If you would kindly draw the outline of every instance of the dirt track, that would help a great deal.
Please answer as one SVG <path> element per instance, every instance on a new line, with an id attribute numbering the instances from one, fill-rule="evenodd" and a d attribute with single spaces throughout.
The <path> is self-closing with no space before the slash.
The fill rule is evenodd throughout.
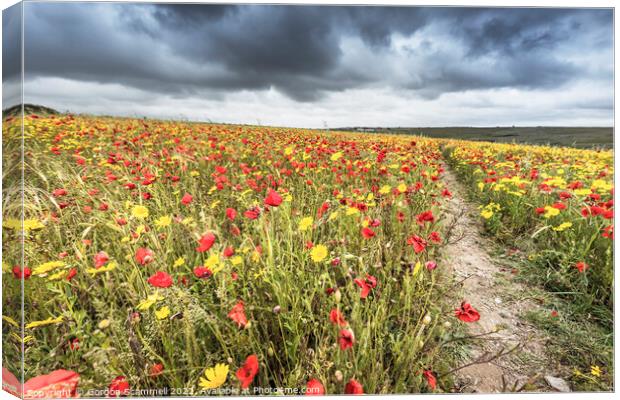
<path id="1" fill-rule="evenodd" d="M 544 346 L 546 339 L 540 332 L 520 319 L 519 314 L 539 306 L 528 300 L 511 300 L 506 298 L 507 289 L 518 292 L 524 289 L 521 285 L 513 280 L 511 272 L 496 264 L 489 254 L 492 244 L 481 235 L 482 228 L 476 207 L 464 200 L 465 190 L 457 180 L 453 172 L 447 167 L 444 179 L 453 196 L 448 206 L 448 211 L 454 223 L 449 242 L 444 251 L 445 260 L 450 260 L 450 266 L 456 282 L 461 282 L 461 292 L 465 300 L 478 310 L 481 316 L 480 321 L 467 324 L 469 335 L 483 335 L 471 340 L 472 350 L 469 362 L 474 364 L 456 371 L 456 391 L 483 393 L 503 392 L 521 388 L 530 381 L 528 387 L 535 385 L 537 391 L 547 391 L 554 390 L 541 383 L 543 375 L 553 375 L 553 367 L 551 361 L 545 359 Z M 502 352 L 508 353 L 497 357 Z"/>

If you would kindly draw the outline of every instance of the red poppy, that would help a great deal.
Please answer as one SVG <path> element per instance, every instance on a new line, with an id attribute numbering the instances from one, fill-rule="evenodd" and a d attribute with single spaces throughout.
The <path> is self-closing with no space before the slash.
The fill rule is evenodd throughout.
<path id="1" fill-rule="evenodd" d="M 375 232 L 371 229 L 367 227 L 364 227 L 361 231 L 362 236 L 366 239 L 369 239 L 375 236 Z"/>
<path id="2" fill-rule="evenodd" d="M 435 261 L 429 261 L 425 263 L 425 268 L 426 266 L 427 270 L 431 271 L 435 269 L 436 269 L 437 265 Z"/>
<path id="3" fill-rule="evenodd" d="M 572 197 L 571 193 L 567 192 L 562 192 L 558 193 L 559 198 L 562 200 L 570 199 Z"/>
<path id="4" fill-rule="evenodd" d="M 358 278 L 354 279 L 354 283 L 358 285 L 361 289 L 360 297 L 363 299 L 367 298 L 367 297 L 372 289 L 376 287 L 377 283 L 377 281 L 375 277 L 371 275 L 367 275 L 365 279 Z"/>
<path id="5" fill-rule="evenodd" d="M 70 339 L 68 344 L 71 351 L 72 350 L 78 350 L 80 346 L 79 339 L 77 338 L 72 338 L 74 339 Z"/>
<path id="6" fill-rule="evenodd" d="M 224 257 L 228 258 L 234 255 L 235 253 L 235 251 L 233 247 L 231 246 L 229 246 L 224 249 L 223 254 Z"/>
<path id="7" fill-rule="evenodd" d="M 161 375 L 164 369 L 164 368 L 163 364 L 159 363 L 155 364 L 153 364 L 149 369 L 149 376 L 151 377 L 155 377 Z"/>
<path id="8" fill-rule="evenodd" d="M 364 394 L 363 388 L 361 384 L 356 380 L 354 379 L 350 379 L 348 383 L 345 386 L 345 394 L 350 394 L 357 395 Z"/>
<path id="9" fill-rule="evenodd" d="M 258 372 L 259 366 L 257 356 L 253 354 L 247 357 L 243 366 L 236 371 L 236 376 L 239 380 L 241 384 L 242 389 L 248 388 L 251 383 Z"/>
<path id="10" fill-rule="evenodd" d="M 265 205 L 269 205 L 270 206 L 275 207 L 279 206 L 282 202 L 282 198 L 277 192 L 272 189 L 268 189 L 267 195 L 264 201 Z"/>
<path id="11" fill-rule="evenodd" d="M 16 279 L 29 279 L 31 275 L 31 271 L 29 267 L 24 267 L 23 270 L 18 266 L 14 266 L 12 270 L 13 274 Z"/>
<path id="12" fill-rule="evenodd" d="M 441 237 L 439 233 L 434 231 L 432 232 L 431 232 L 428 238 L 431 241 L 435 243 L 441 243 Z"/>
<path id="13" fill-rule="evenodd" d="M 360 297 L 363 299 L 367 298 L 368 294 L 369 294 L 371 289 L 369 285 L 366 282 L 366 281 L 360 278 L 356 278 L 355 280 L 354 278 L 354 283 L 358 285 L 362 290 L 361 291 Z"/>
<path id="14" fill-rule="evenodd" d="M 412 245 L 416 254 L 421 252 L 425 250 L 427 243 L 424 239 L 416 235 L 414 235 L 407 239 L 407 244 Z"/>
<path id="15" fill-rule="evenodd" d="M 189 205 L 193 200 L 193 196 L 188 193 L 185 193 L 181 200 L 181 203 L 185 205 Z"/>
<path id="16" fill-rule="evenodd" d="M 431 370 L 425 370 L 424 369 L 423 374 L 426 379 L 428 384 L 431 389 L 435 390 L 436 388 L 436 382 L 437 384 L 436 378 Z"/>
<path id="17" fill-rule="evenodd" d="M 75 276 L 77 275 L 77 269 L 75 268 L 71 268 L 66 278 L 69 281 Z"/>
<path id="18" fill-rule="evenodd" d="M 552 207 L 558 209 L 558 210 L 562 210 L 566 209 L 566 205 L 565 204 L 560 202 L 555 202 L 557 203 L 552 204 Z"/>
<path id="19" fill-rule="evenodd" d="M 79 380 L 79 374 L 73 371 L 59 369 L 52 372 L 50 374 L 37 376 L 28 380 L 23 387 L 23 392 L 24 398 L 61 398 L 76 397 L 77 388 Z"/>
<path id="20" fill-rule="evenodd" d="M 148 283 L 155 287 L 165 288 L 170 287 L 173 283 L 172 277 L 167 273 L 162 271 L 158 271 L 147 280 Z"/>
<path id="21" fill-rule="evenodd" d="M 99 251 L 94 257 L 94 262 L 95 268 L 98 268 L 104 265 L 109 261 L 109 257 L 107 253 L 104 251 Z"/>
<path id="22" fill-rule="evenodd" d="M 323 395 L 325 394 L 325 390 L 323 386 L 319 380 L 317 379 L 312 379 L 308 381 L 306 386 L 305 395 Z"/>
<path id="23" fill-rule="evenodd" d="M 461 304 L 460 308 L 455 310 L 455 314 L 461 321 L 466 322 L 474 322 L 480 320 L 480 315 L 477 310 L 474 309 L 470 304 L 463 301 Z"/>
<path id="24" fill-rule="evenodd" d="M 109 386 L 109 396 L 111 397 L 128 396 L 130 393 L 130 388 L 129 383 L 125 377 L 126 376 L 118 376 L 113 379 Z"/>
<path id="25" fill-rule="evenodd" d="M 244 216 L 249 219 L 253 220 L 257 219 L 260 215 L 260 209 L 256 207 L 254 207 L 250 209 L 246 211 L 245 210 Z"/>
<path id="26" fill-rule="evenodd" d="M 341 349 L 341 350 L 345 350 L 349 348 L 353 347 L 355 340 L 353 332 L 349 329 L 341 329 L 339 335 L 339 345 Z"/>
<path id="27" fill-rule="evenodd" d="M 592 200 L 596 201 L 600 200 L 601 196 L 600 194 L 596 193 L 592 193 L 588 195 L 588 198 Z"/>
<path id="28" fill-rule="evenodd" d="M 336 309 L 332 309 L 330 312 L 330 316 L 329 317 L 331 322 L 334 324 L 342 326 L 346 326 L 348 324 L 347 323 L 344 317 L 340 311 Z"/>
<path id="29" fill-rule="evenodd" d="M 209 250 L 213 245 L 216 240 L 216 236 L 212 233 L 208 233 L 204 235 L 198 240 L 198 241 L 200 245 L 196 248 L 196 251 L 200 252 L 204 252 Z"/>
<path id="30" fill-rule="evenodd" d="M 591 215 L 596 216 L 603 214 L 605 211 L 602 207 L 596 206 L 592 206 L 591 208 L 590 206 L 590 211 Z"/>
<path id="31" fill-rule="evenodd" d="M 228 219 L 232 221 L 236 218 L 237 212 L 235 209 L 231 208 L 227 208 L 226 211 L 226 215 Z"/>
<path id="32" fill-rule="evenodd" d="M 589 265 L 584 262 L 581 261 L 576 263 L 575 266 L 581 274 L 582 273 L 589 268 Z"/>
<path id="33" fill-rule="evenodd" d="M 417 223 L 422 226 L 425 222 L 429 222 L 431 223 L 435 221 L 434 216 L 431 210 L 427 211 L 425 211 L 421 213 L 416 216 Z"/>
<path id="34" fill-rule="evenodd" d="M 58 188 L 60 189 L 55 189 L 52 193 L 54 197 L 60 197 L 64 196 L 68 193 L 66 189 L 62 188 Z"/>
<path id="35" fill-rule="evenodd" d="M 239 301 L 230 311 L 227 316 L 237 324 L 239 328 L 244 328 L 247 324 L 247 318 L 245 314 L 243 301 Z"/>
<path id="36" fill-rule="evenodd" d="M 199 278 L 208 278 L 212 276 L 212 271 L 207 267 L 201 266 L 197 266 L 199 267 L 194 268 L 193 272 L 196 277 Z"/>
<path id="37" fill-rule="evenodd" d="M 320 219 L 329 208 L 329 204 L 328 202 L 324 202 L 317 212 L 317 218 L 319 218 Z"/>
<path id="38" fill-rule="evenodd" d="M 153 253 L 150 249 L 146 248 L 139 248 L 136 252 L 135 259 L 139 264 L 144 266 L 153 261 Z"/>
<path id="39" fill-rule="evenodd" d="M 375 288 L 377 285 L 377 280 L 374 276 L 367 274 L 366 277 L 366 282 L 371 288 Z"/>
<path id="40" fill-rule="evenodd" d="M 606 238 L 614 239 L 613 225 L 606 226 L 603 230 L 602 236 Z"/>
<path id="41" fill-rule="evenodd" d="M 581 188 L 585 185 L 580 181 L 577 181 L 573 182 L 568 185 L 567 184 L 567 188 L 572 189 L 572 190 Z"/>

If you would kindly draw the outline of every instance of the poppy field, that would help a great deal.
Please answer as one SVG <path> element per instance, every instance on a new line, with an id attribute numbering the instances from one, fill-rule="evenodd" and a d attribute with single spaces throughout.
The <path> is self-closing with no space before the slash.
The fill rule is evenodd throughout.
<path id="1" fill-rule="evenodd" d="M 469 184 L 480 207 L 480 214 L 488 231 L 500 240 L 525 235 L 531 240 L 529 259 L 538 270 L 541 282 L 544 286 L 552 290 L 575 293 L 573 300 L 587 308 L 597 304 L 613 311 L 613 248 L 614 224 L 613 152 L 597 150 L 580 150 L 567 148 L 480 143 L 455 143 L 445 146 L 451 164 L 464 181 Z"/>
<path id="2" fill-rule="evenodd" d="M 3 133 L 3 381 L 17 382 L 23 345 L 25 396 L 116 396 L 248 394 L 372 394 L 450 392 L 457 360 L 450 350 L 461 331 L 485 316 L 454 286 L 449 263 L 441 251 L 450 243 L 447 205 L 453 195 L 443 176 L 450 167 L 470 188 L 488 232 L 498 238 L 526 234 L 533 240 L 530 261 L 540 269 L 541 285 L 579 293 L 579 303 L 612 308 L 613 252 L 613 161 L 611 152 L 456 141 L 409 136 L 67 115 L 32 115 L 24 117 L 23 186 L 21 190 L 21 120 L 5 118 Z M 23 284 L 23 327 L 20 309 Z"/>

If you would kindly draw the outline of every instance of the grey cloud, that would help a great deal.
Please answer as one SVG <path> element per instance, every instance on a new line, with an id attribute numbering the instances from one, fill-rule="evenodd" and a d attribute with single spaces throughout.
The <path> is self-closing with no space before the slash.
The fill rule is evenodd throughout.
<path id="1" fill-rule="evenodd" d="M 21 3 L 5 9 L 2 13 L 2 77 L 2 83 L 3 93 L 2 98 L 3 108 L 7 108 L 17 104 L 21 103 L 21 33 L 22 29 L 21 18 Z"/>
<path id="2" fill-rule="evenodd" d="M 8 79 L 18 79 L 21 73 L 21 33 L 22 29 L 21 18 L 21 5 L 19 3 L 2 11 L 2 31 L 3 35 L 2 52 L 2 56 L 3 80 Z"/>
<path id="3" fill-rule="evenodd" d="M 486 88 L 516 87 L 529 89 L 557 87 L 586 75 L 586 57 L 581 64 L 573 61 L 588 44 L 583 37 L 596 42 L 598 47 L 587 50 L 612 55 L 612 11 L 602 9 L 551 9 L 379 7 L 220 5 L 173 5 L 93 3 L 26 3 L 26 77 L 56 77 L 102 83 L 118 83 L 135 88 L 182 97 L 212 92 L 275 89 L 298 101 L 306 102 L 317 101 L 328 93 L 374 86 L 386 86 L 412 91 L 422 96 L 434 98 L 446 93 Z M 366 63 L 400 63 L 410 77 L 394 76 L 358 65 L 353 67 L 341 43 L 347 38 L 359 38 L 370 51 Z M 422 45 L 412 50 L 408 57 L 399 58 L 393 47 L 395 34 L 423 36 Z M 431 42 L 439 40 L 459 45 L 460 52 L 435 51 Z M 444 33 L 439 39 L 431 35 L 442 28 Z M 608 72 L 601 72 L 600 79 L 611 79 Z"/>

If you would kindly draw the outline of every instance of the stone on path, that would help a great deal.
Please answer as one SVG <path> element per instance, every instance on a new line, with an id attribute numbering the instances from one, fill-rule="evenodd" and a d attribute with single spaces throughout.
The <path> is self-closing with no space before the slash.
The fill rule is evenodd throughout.
<path id="1" fill-rule="evenodd" d="M 564 379 L 548 375 L 545 375 L 544 378 L 549 385 L 554 389 L 560 392 L 571 392 L 570 386 L 568 384 Z"/>

